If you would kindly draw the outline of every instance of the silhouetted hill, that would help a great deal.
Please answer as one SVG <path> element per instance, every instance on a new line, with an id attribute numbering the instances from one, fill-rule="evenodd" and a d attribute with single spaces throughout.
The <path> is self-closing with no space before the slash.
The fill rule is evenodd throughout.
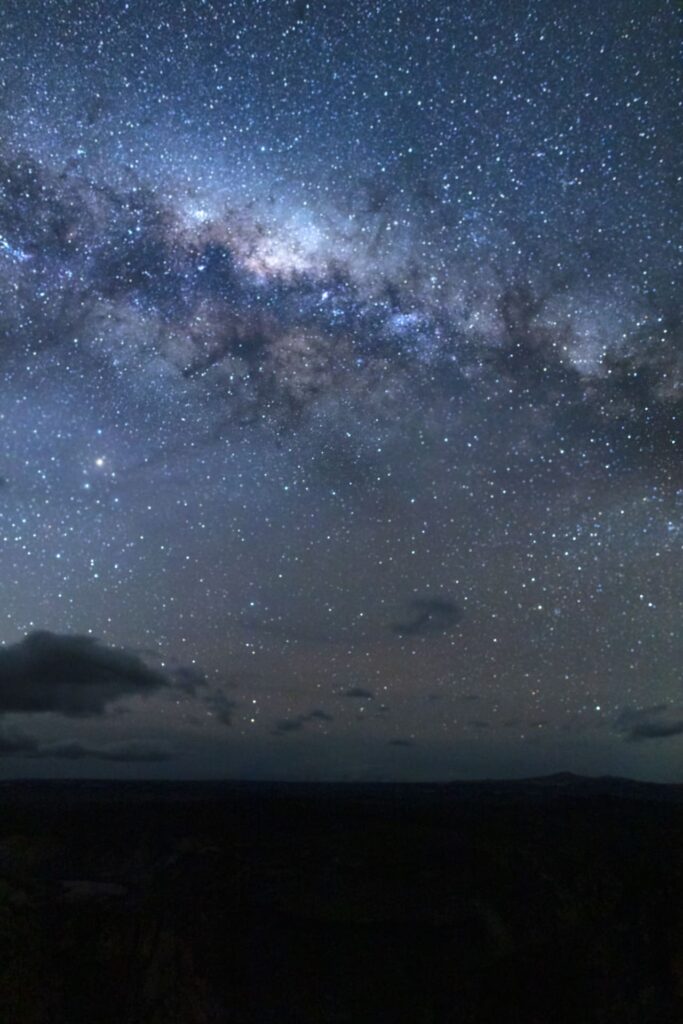
<path id="1" fill-rule="evenodd" d="M 458 1022 L 465 1024 L 673 1024 L 683 1017 L 683 788 L 609 778 L 591 779 L 564 774 L 535 779 L 420 785 L 393 784 L 25 782 L 0 784 L 0 1020 L 20 1024 L 282 1024 Z"/>

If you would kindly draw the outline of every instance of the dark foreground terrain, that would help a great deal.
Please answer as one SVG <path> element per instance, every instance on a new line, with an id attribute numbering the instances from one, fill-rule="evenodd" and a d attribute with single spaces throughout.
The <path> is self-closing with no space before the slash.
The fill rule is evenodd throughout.
<path id="1" fill-rule="evenodd" d="M 561 776 L 539 781 L 422 786 L 366 785 L 96 783 L 5 783 L 0 785 L 0 1020 L 17 1024 L 306 1024 L 379 1023 L 524 1024 L 679 1024 L 683 1017 L 683 788 Z"/>

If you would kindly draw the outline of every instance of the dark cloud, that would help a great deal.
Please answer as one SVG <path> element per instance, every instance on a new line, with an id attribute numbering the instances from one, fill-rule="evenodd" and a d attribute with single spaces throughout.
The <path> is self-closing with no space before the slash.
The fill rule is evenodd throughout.
<path id="1" fill-rule="evenodd" d="M 446 633 L 462 620 L 462 611 L 458 605 L 450 600 L 439 598 L 415 598 L 409 603 L 408 610 L 409 619 L 405 621 L 392 623 L 392 631 L 400 636 L 430 635 Z"/>
<path id="2" fill-rule="evenodd" d="M 388 741 L 388 745 L 399 747 L 410 747 L 414 745 L 414 740 L 407 738 L 395 738 Z"/>
<path id="3" fill-rule="evenodd" d="M 121 763 L 156 763 L 170 760 L 177 756 L 166 749 L 142 742 L 131 741 L 99 747 L 89 745 L 74 741 L 46 745 L 38 747 L 32 752 L 27 752 L 28 757 L 76 761 L 90 759 Z"/>
<path id="4" fill-rule="evenodd" d="M 314 722 L 329 722 L 333 720 L 333 716 L 321 709 L 313 709 L 307 713 L 291 718 L 281 719 L 276 723 L 272 733 L 275 735 L 285 734 L 302 730 L 306 724 Z"/>
<path id="5" fill-rule="evenodd" d="M 616 728 L 628 741 L 639 741 L 670 738 L 679 735 L 683 735 L 683 708 L 665 704 L 660 704 L 640 709 L 623 709 L 616 722 Z"/>
<path id="6" fill-rule="evenodd" d="M 17 732 L 6 731 L 0 735 L 0 757 L 26 757 L 34 759 L 80 760 L 91 759 L 111 762 L 134 763 L 151 763 L 170 760 L 174 755 L 166 749 L 141 741 L 132 740 L 98 746 L 91 745 L 77 741 L 63 741 L 52 743 L 42 743 L 35 737 Z"/>
<path id="7" fill-rule="evenodd" d="M 275 723 L 273 734 L 285 734 L 302 730 L 304 723 L 301 718 L 293 718 L 289 719 L 282 719 Z"/>
<path id="8" fill-rule="evenodd" d="M 179 665 L 171 670 L 174 686 L 191 696 L 196 695 L 198 690 L 205 685 L 206 681 L 204 674 L 198 669 L 192 666 Z"/>
<path id="9" fill-rule="evenodd" d="M 665 738 L 683 734 L 683 718 L 672 721 L 655 721 L 643 722 L 633 726 L 628 735 L 628 738 L 634 740 Z"/>
<path id="10" fill-rule="evenodd" d="M 374 696 L 372 692 L 364 688 L 357 686 L 355 686 L 348 689 L 344 692 L 344 696 L 349 698 L 366 699 L 374 699 Z"/>
<path id="11" fill-rule="evenodd" d="M 226 726 L 232 725 L 232 718 L 234 710 L 238 702 L 227 697 L 225 693 L 221 690 L 213 690 L 204 697 L 204 701 L 209 711 L 214 718 L 222 724 Z"/>
<path id="12" fill-rule="evenodd" d="M 333 716 L 321 709 L 314 709 L 305 716 L 307 721 L 319 720 L 320 721 L 328 721 L 328 722 L 333 720 Z"/>
<path id="13" fill-rule="evenodd" d="M 156 668 L 150 667 L 137 653 L 104 645 L 94 638 L 80 635 L 63 635 L 41 631 L 30 634 L 19 642 L 0 649 L 0 713 L 15 712 L 25 713 L 54 712 L 73 717 L 103 715 L 112 702 L 137 694 L 149 694 L 170 686 L 173 678 Z"/>
<path id="14" fill-rule="evenodd" d="M 488 721 L 480 719 L 469 720 L 468 724 L 470 727 L 481 730 L 487 729 L 491 727 L 491 723 Z"/>
<path id="15" fill-rule="evenodd" d="M 38 742 L 34 738 L 21 733 L 7 731 L 0 734 L 0 757 L 11 756 L 19 756 L 33 753 L 38 747 Z"/>

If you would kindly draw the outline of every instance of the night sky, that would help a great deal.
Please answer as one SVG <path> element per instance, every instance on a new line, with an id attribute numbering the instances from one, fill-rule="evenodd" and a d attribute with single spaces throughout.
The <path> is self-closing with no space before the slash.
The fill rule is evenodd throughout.
<path id="1" fill-rule="evenodd" d="M 241 2 L 2 0 L 0 60 L 0 775 L 444 780 L 568 771 L 680 780 L 683 762 L 681 440 L 683 345 L 680 311 L 680 33 L 674 0 L 455 2 L 392 0 L 245 0 Z"/>

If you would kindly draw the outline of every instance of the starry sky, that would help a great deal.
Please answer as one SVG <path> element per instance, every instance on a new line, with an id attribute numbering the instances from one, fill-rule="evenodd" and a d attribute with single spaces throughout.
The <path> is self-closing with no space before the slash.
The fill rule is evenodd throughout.
<path id="1" fill-rule="evenodd" d="M 436 0 L 192 0 L 4 0 L 0 53 L 0 775 L 420 780 L 520 776 L 566 770 L 680 780 L 683 728 L 681 391 L 683 352 L 680 306 L 680 32 L 673 0 L 448 2 Z"/>

